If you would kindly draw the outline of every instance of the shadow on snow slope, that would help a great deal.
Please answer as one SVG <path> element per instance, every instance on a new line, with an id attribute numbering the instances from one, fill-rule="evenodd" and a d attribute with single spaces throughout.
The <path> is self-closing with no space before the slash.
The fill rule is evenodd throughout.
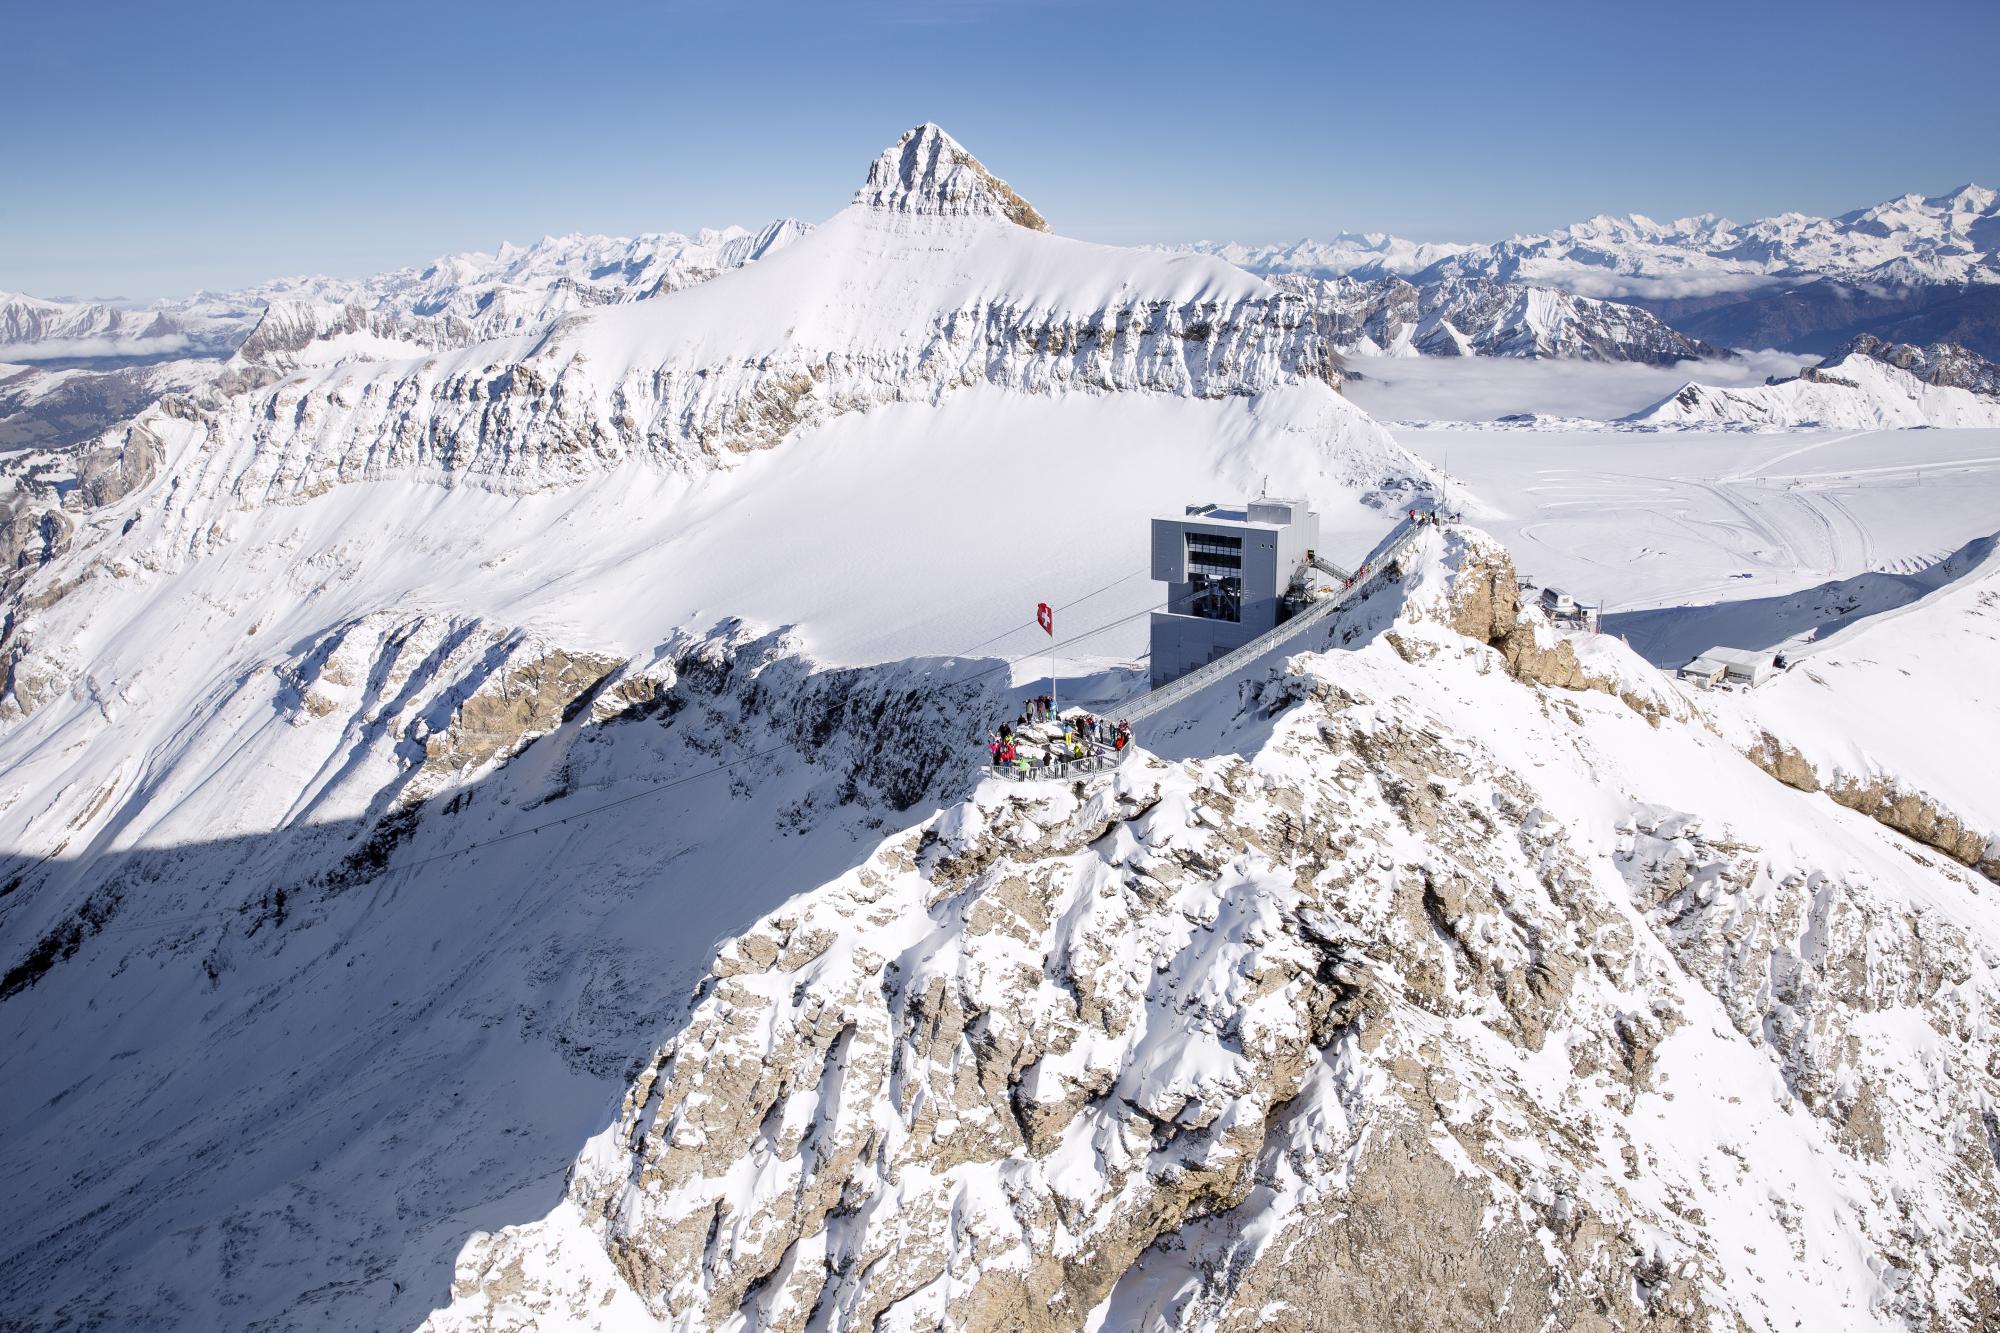
<path id="1" fill-rule="evenodd" d="M 1633 649 L 1653 664 L 1671 671 L 1713 645 L 1763 651 L 1789 645 L 1796 649 L 1878 616 L 1901 611 L 1979 571 L 2000 549 L 2000 533 L 1975 539 L 1915 573 L 1869 572 L 1784 595 L 1692 606 L 1672 607 L 1605 614 L 1601 623 L 1602 632 L 1624 638 Z"/>
<path id="2" fill-rule="evenodd" d="M 0 1327 L 392 1328 L 413 1326 L 447 1298 L 453 1260 L 469 1234 L 545 1215 L 583 1141 L 610 1121 L 630 1075 L 678 1023 L 720 937 L 860 863 L 882 835 L 925 818 L 977 769 L 929 764 L 969 752 L 998 680 L 972 683 L 960 662 L 911 694 L 921 662 L 833 676 L 839 725 L 800 744 L 799 723 L 743 679 L 628 721 L 568 723 L 489 775 L 408 814 L 70 860 L 0 857 L 0 963 L 15 979 L 0 1007 L 0 1145 Z M 484 849 L 475 845 L 776 744 L 798 747 Z M 913 767 L 933 776 L 922 798 L 901 808 L 854 786 L 858 774 Z M 924 725 L 907 740 L 867 733 L 886 705 Z"/>

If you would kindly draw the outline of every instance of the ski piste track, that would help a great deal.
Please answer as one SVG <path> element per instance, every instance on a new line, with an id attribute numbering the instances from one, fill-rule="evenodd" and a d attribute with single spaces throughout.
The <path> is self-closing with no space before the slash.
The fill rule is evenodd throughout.
<path id="1" fill-rule="evenodd" d="M 1321 599 L 1283 623 L 1199 668 L 1106 712 L 1106 716 L 1115 723 L 1131 724 L 1185 700 L 1238 671 L 1265 654 L 1299 636 L 1366 593 L 1379 580 L 1394 569 L 1398 560 L 1429 522 L 1427 518 L 1404 518 L 1351 575 L 1316 557 L 1312 563 L 1315 570 L 1342 583 L 1332 595 Z"/>

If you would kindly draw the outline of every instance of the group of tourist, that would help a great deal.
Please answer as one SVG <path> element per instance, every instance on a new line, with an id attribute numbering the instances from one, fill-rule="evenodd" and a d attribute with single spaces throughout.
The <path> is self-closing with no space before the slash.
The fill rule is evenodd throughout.
<path id="1" fill-rule="evenodd" d="M 1012 770 L 1016 777 L 1063 777 L 1074 771 L 1098 767 L 1121 758 L 1130 743 L 1130 725 L 1084 713 L 1063 717 L 1051 713 L 1046 695 L 1028 701 L 1019 718 L 989 736 L 988 746 L 995 769 Z M 1042 734 L 1030 734 L 1028 728 L 1034 728 Z"/>

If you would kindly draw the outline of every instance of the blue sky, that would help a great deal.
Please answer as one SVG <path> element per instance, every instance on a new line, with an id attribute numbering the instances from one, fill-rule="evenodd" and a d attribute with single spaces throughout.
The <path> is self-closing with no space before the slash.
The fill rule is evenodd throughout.
<path id="1" fill-rule="evenodd" d="M 826 216 L 846 202 L 875 153 L 913 123 L 936 119 L 1037 205 L 1062 233 L 1113 242 L 1223 238 L 1262 241 L 1375 229 L 1426 239 L 1486 240 L 1608 212 L 1834 213 L 1906 192 L 2000 183 L 2000 3 L 1546 3 L 1040 3 L 1035 0 L 867 0 L 853 4 L 511 3 L 106 3 L 11 1 L 0 15 L 7 53 L 0 107 L 0 287 L 43 294 L 148 297 L 310 271 L 350 276 L 557 231 L 633 232 Z"/>

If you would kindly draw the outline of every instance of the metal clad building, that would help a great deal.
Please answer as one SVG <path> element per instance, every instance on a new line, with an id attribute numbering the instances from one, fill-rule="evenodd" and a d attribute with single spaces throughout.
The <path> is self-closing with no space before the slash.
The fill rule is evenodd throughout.
<path id="1" fill-rule="evenodd" d="M 1237 510 L 1211 505 L 1190 506 L 1182 517 L 1153 519 L 1151 577 L 1168 585 L 1168 610 L 1151 615 L 1151 680 L 1155 687 L 1197 668 L 1275 627 L 1284 616 L 1284 596 L 1318 542 L 1318 516 L 1301 501 L 1261 498 Z"/>

